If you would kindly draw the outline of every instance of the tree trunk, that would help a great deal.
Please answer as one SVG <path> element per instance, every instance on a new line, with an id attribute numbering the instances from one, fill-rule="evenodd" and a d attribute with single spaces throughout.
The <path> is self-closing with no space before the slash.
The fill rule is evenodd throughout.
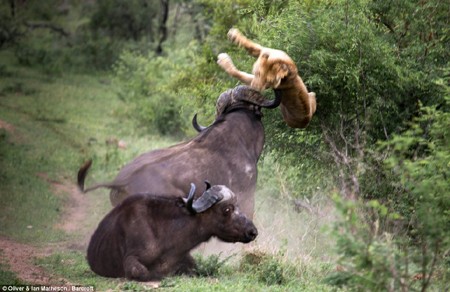
<path id="1" fill-rule="evenodd" d="M 156 52 L 159 56 L 163 52 L 162 48 L 162 44 L 167 38 L 167 23 L 169 12 L 169 0 L 160 0 L 161 8 L 160 20 L 159 29 L 159 39 L 158 44 L 156 50 Z"/>

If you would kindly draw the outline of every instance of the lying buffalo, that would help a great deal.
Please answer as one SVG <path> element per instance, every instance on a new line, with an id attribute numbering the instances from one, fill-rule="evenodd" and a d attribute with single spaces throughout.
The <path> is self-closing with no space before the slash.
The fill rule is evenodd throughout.
<path id="1" fill-rule="evenodd" d="M 197 136 L 190 140 L 174 146 L 144 153 L 122 168 L 117 176 L 111 183 L 98 184 L 83 191 L 87 192 L 99 187 L 106 187 L 111 189 L 110 197 L 113 206 L 117 205 L 129 195 L 137 193 L 151 193 L 159 195 L 170 194 L 169 196 L 180 197 L 189 192 L 187 187 L 191 181 L 198 185 L 205 179 L 209 179 L 212 184 L 219 185 L 226 185 L 236 193 L 238 202 L 244 212 L 249 218 L 253 218 L 254 204 L 254 194 L 257 178 L 257 163 L 264 145 L 264 129 L 261 120 L 262 116 L 261 108 L 276 108 L 281 103 L 281 97 L 277 96 L 274 100 L 268 100 L 259 92 L 247 86 L 239 86 L 223 93 L 219 96 L 216 106 L 216 118 L 212 125 L 206 128 L 201 128 L 196 125 L 200 132 Z M 80 169 L 78 176 L 78 185 L 84 190 L 84 182 L 90 163 Z"/>
<path id="2" fill-rule="evenodd" d="M 195 274 L 195 262 L 189 253 L 191 249 L 213 237 L 217 237 L 226 242 L 242 242 L 247 243 L 255 239 L 257 235 L 257 230 L 253 223 L 243 214 L 238 209 L 234 193 L 225 186 L 216 185 L 211 187 L 207 182 L 207 190 L 194 202 L 195 185 L 191 183 L 191 188 L 187 198 L 176 198 L 169 196 L 157 196 L 146 194 L 138 194 L 130 196 L 112 210 L 100 223 L 90 241 L 87 254 L 87 259 L 92 270 L 99 275 L 106 277 L 125 277 L 129 279 L 140 281 L 158 280 L 166 276 L 178 274 Z"/>

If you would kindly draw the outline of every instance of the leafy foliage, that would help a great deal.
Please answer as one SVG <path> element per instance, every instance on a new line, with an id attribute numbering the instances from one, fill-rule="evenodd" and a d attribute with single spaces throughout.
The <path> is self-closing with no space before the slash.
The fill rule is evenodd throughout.
<path id="1" fill-rule="evenodd" d="M 343 271 L 331 280 L 337 283 L 336 279 L 345 279 L 344 284 L 356 288 L 371 288 L 371 290 L 400 290 L 405 291 L 411 288 L 425 290 L 430 287 L 446 290 L 443 286 L 434 283 L 433 278 L 438 278 L 442 284 L 448 281 L 450 274 L 446 258 L 450 249 L 450 204 L 450 185 L 448 181 L 450 158 L 448 127 L 450 123 L 448 89 L 442 111 L 432 107 L 422 107 L 421 114 L 413 120 L 405 132 L 395 135 L 388 141 L 381 143 L 381 148 L 388 154 L 385 160 L 386 170 L 398 179 L 392 181 L 397 192 L 390 195 L 387 207 L 375 200 L 358 204 L 337 199 L 337 205 L 344 215 L 344 220 L 337 225 L 338 248 L 342 256 Z"/>
<path id="2" fill-rule="evenodd" d="M 95 2 L 94 11 L 90 23 L 90 29 L 99 33 L 104 33 L 112 37 L 127 39 L 131 39 L 136 41 L 145 36 L 149 37 L 151 41 L 154 37 L 158 10 L 158 1 L 138 0 L 113 0 L 100 0 Z"/>
<path id="3" fill-rule="evenodd" d="M 191 57 L 188 50 L 195 49 L 194 43 L 190 47 L 171 53 L 171 58 L 156 56 L 153 52 L 146 56 L 128 51 L 123 54 L 114 68 L 116 73 L 116 79 L 121 85 L 122 90 L 119 93 L 120 98 L 135 105 L 135 110 L 141 123 L 150 128 L 148 125 L 153 125 L 153 129 L 164 135 L 182 136 L 187 130 L 189 124 L 187 115 L 192 113 L 184 111 L 192 101 L 193 99 L 179 91 L 181 79 L 185 76 L 182 72 L 189 71 L 187 62 Z"/>
<path id="4" fill-rule="evenodd" d="M 222 259 L 221 260 L 220 255 L 211 255 L 206 257 L 201 255 L 202 254 L 196 254 L 194 258 L 195 258 L 196 264 L 197 265 L 196 270 L 197 275 L 203 277 L 215 277 L 219 275 L 219 272 L 221 268 L 223 268 L 226 263 L 229 259 L 229 258 Z"/>
<path id="5" fill-rule="evenodd" d="M 411 265 L 408 267 L 404 258 L 405 253 L 396 244 L 393 234 L 384 231 L 383 224 L 390 220 L 394 220 L 398 218 L 398 214 L 388 214 L 388 209 L 375 200 L 370 201 L 366 203 L 362 202 L 347 201 L 337 196 L 335 198 L 338 209 L 342 212 L 343 220 L 336 224 L 337 248 L 341 255 L 339 262 L 339 269 L 327 278 L 328 283 L 340 286 L 344 285 L 356 290 L 366 289 L 372 291 L 394 291 L 401 290 L 407 281 L 408 273 L 417 269 Z"/>
<path id="6" fill-rule="evenodd" d="M 289 281 L 291 277 L 295 279 L 296 273 L 295 267 L 291 266 L 283 261 L 283 256 L 280 252 L 280 254 L 273 255 L 258 251 L 245 253 L 241 262 L 241 269 L 246 270 L 251 270 L 257 277 L 259 281 L 268 285 L 281 285 L 285 284 Z"/>

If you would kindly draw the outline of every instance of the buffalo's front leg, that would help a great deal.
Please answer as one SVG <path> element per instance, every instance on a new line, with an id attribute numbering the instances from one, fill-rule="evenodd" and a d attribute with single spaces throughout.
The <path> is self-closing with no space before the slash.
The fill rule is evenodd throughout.
<path id="1" fill-rule="evenodd" d="M 126 278 L 133 280 L 140 281 L 160 280 L 163 277 L 160 275 L 152 274 L 147 268 L 147 267 L 142 264 L 136 256 L 127 256 L 124 261 L 124 269 Z"/>
<path id="2" fill-rule="evenodd" d="M 187 275 L 192 276 L 197 275 L 197 274 L 196 270 L 197 266 L 194 260 L 190 254 L 187 254 L 184 258 L 179 261 L 178 266 L 176 269 L 176 274 L 179 275 Z"/>

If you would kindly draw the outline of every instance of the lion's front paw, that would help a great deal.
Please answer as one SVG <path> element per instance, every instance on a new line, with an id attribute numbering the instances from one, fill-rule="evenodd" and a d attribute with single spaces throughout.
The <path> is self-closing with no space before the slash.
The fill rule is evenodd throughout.
<path id="1" fill-rule="evenodd" d="M 232 61 L 230 56 L 226 53 L 222 53 L 218 55 L 218 58 L 217 62 L 225 71 L 229 72 L 235 70 L 235 67 Z"/>
<path id="2" fill-rule="evenodd" d="M 217 63 L 219 64 L 227 62 L 231 62 L 231 57 L 226 53 L 220 53 L 218 56 L 218 58 Z"/>
<path id="3" fill-rule="evenodd" d="M 231 28 L 228 32 L 227 35 L 228 37 L 232 42 L 236 42 L 236 38 L 237 39 L 239 38 L 241 34 L 239 30 L 235 28 Z"/>

